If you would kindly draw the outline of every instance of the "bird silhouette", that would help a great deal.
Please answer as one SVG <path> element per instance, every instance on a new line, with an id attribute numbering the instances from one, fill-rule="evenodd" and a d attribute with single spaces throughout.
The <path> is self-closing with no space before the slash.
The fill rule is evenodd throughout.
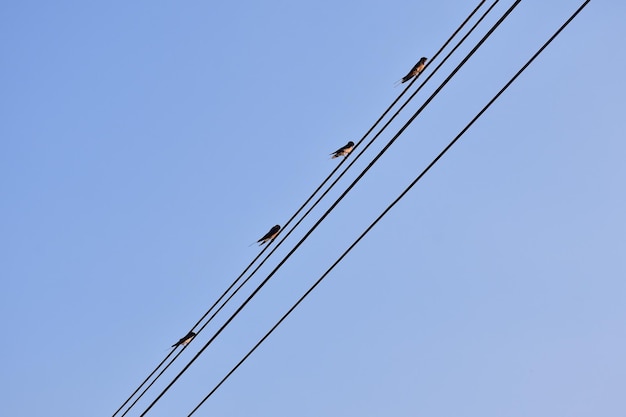
<path id="1" fill-rule="evenodd" d="M 425 67 L 427 59 L 426 57 L 422 57 L 418 62 L 410 71 L 407 75 L 402 78 L 401 83 L 404 83 L 414 77 L 415 77 L 421 73 Z"/>
<path id="2" fill-rule="evenodd" d="M 348 143 L 331 154 L 330 153 L 332 159 L 342 156 L 346 156 L 347 155 L 352 151 L 354 147 L 354 143 L 350 140 Z"/>
<path id="3" fill-rule="evenodd" d="M 281 227 L 280 225 L 275 225 L 261 238 L 256 242 L 258 242 L 260 246 L 269 241 L 274 239 L 278 234 L 279 231 Z"/>
<path id="4" fill-rule="evenodd" d="M 192 331 L 190 331 L 176 343 L 172 345 L 172 347 L 176 347 L 180 345 L 185 346 L 191 342 L 192 340 L 196 335 L 196 333 Z"/>

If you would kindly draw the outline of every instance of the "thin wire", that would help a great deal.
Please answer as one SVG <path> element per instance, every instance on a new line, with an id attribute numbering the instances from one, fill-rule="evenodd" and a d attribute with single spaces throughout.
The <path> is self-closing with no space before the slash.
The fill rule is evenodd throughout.
<path id="1" fill-rule="evenodd" d="M 439 65 L 392 117 L 358 155 L 353 159 L 349 165 L 334 181 L 329 187 L 313 204 L 298 221 L 282 238 L 278 244 L 274 246 L 272 250 L 257 266 L 250 274 L 235 290 L 213 314 L 205 324 L 198 331 L 202 331 L 210 322 L 254 275 L 280 246 L 308 215 L 336 184 L 339 180 L 373 142 L 386 128 L 395 118 L 399 113 L 413 98 L 416 94 L 432 76 L 446 61 L 450 56 L 465 40 L 500 0 L 496 0 L 491 6 L 453 49 Z M 438 56 L 445 46 L 449 44 L 450 38 L 440 49 L 434 57 Z M 362 142 L 372 130 L 371 128 L 361 140 Z M 457 35 L 458 29 L 455 33 Z"/>
<path id="2" fill-rule="evenodd" d="M 415 91 L 377 133 L 360 151 L 351 161 L 349 165 L 344 169 L 328 188 L 316 201 L 308 210 L 298 222 L 294 225 L 294 229 L 298 226 L 337 183 L 343 176 L 383 132 L 422 88 L 438 71 L 441 67 L 450 57 L 463 43 L 495 6 L 499 0 L 495 0 L 493 4 L 489 8 L 477 21 L 473 26 L 455 46 L 429 75 Z M 443 48 L 436 53 L 435 58 L 436 58 L 442 50 Z M 276 246 L 268 256 L 270 256 L 277 248 Z M 284 237 L 286 238 L 291 232 L 291 231 Z"/>
<path id="3" fill-rule="evenodd" d="M 229 372 L 190 413 L 188 417 L 192 416 L 204 403 L 236 370 L 270 335 L 298 306 L 326 277 L 363 238 L 421 179 L 469 129 L 484 113 L 508 88 L 561 32 L 579 13 L 591 0 L 586 0 L 579 8 L 526 63 L 506 84 L 438 155 L 409 185 L 368 227 L 350 246 L 299 299 L 233 368 Z"/>
<path id="4" fill-rule="evenodd" d="M 192 332 L 219 302 L 223 299 L 228 292 L 234 287 L 237 282 L 251 267 L 262 255 L 266 251 L 269 246 L 265 246 L 261 252 L 254 258 L 241 274 L 222 294 L 199 320 L 194 325 L 191 329 Z M 120 411 L 133 397 L 159 369 L 163 365 L 176 349 L 172 349 L 166 356 L 154 369 L 148 376 L 135 390 L 113 414 L 112 417 L 115 417 Z M 157 376 L 124 412 L 121 417 L 125 416 L 130 410 L 165 371 L 180 355 L 187 346 L 184 346 Z"/>
<path id="5" fill-rule="evenodd" d="M 467 38 L 482 21 L 500 0 L 496 0 L 449 53 L 429 76 L 385 124 L 380 130 L 356 156 L 351 162 L 309 208 L 293 227 L 284 235 L 282 239 L 262 261 L 257 266 L 250 274 L 212 315 L 209 320 L 200 330 L 202 330 L 222 309 L 252 277 L 262 266 L 267 260 L 300 224 L 330 191 L 344 175 L 369 147 L 389 125 L 439 69 Z M 450 38 L 440 49 L 435 55 L 433 59 L 438 56 L 445 46 L 449 44 Z M 371 131 L 371 130 L 359 141 L 360 144 Z M 463 25 L 469 20 L 467 18 Z M 457 34 L 459 30 L 454 33 Z"/>
<path id="6" fill-rule="evenodd" d="M 289 230 L 266 257 L 239 287 L 226 299 L 222 305 L 195 334 L 199 334 L 206 326 L 232 298 L 248 281 L 256 272 L 321 200 L 320 197 L 294 227 Z M 194 325 L 190 331 L 194 330 L 215 308 L 263 254 L 269 246 L 268 244 L 250 263 L 243 271 Z M 345 157 L 337 165 L 285 224 L 283 230 L 293 221 L 313 198 L 326 184 L 345 162 Z M 456 29 L 431 59 L 429 63 L 435 61 L 440 54 L 466 25 L 487 0 L 482 0 Z M 389 106 L 378 119 L 355 145 L 355 150 L 377 126 L 404 95 L 419 77 L 415 77 Z M 115 417 L 120 411 L 137 393 L 157 371 L 171 355 L 172 350 L 125 401 L 111 417 Z M 121 417 L 124 417 L 180 355 L 183 349 L 177 354 L 124 412 Z M 366 147 L 358 154 L 356 158 L 352 158 L 352 163 L 340 174 L 340 178 L 354 163 L 373 141 L 370 141 Z M 326 191 L 322 197 L 326 195 L 338 181 L 336 180 Z M 402 110 L 415 95 L 415 92 L 401 108 Z M 485 16 L 484 14 L 470 31 L 468 35 Z M 389 125 L 390 121 L 378 133 L 376 137 Z M 398 115 L 399 110 L 393 115 L 392 120 Z M 499 1 L 496 0 L 489 10 Z M 425 82 L 418 89 L 422 88 Z"/>
<path id="7" fill-rule="evenodd" d="M 133 397 L 141 388 L 155 373 L 167 360 L 172 354 L 173 354 L 174 350 L 171 350 L 155 369 L 149 374 L 146 378 L 125 401 L 118 409 L 114 412 L 113 417 L 120 412 L 120 411 Z M 133 407 L 134 403 L 130 406 Z M 123 415 L 126 414 L 125 412 Z"/>
<path id="8" fill-rule="evenodd" d="M 399 101 L 418 78 L 420 73 L 407 86 L 388 108 L 383 113 L 379 118 L 361 138 L 355 145 L 352 152 L 347 156 L 351 156 L 358 147 L 376 127 L 395 105 Z M 457 28 L 436 53 L 424 69 L 426 69 L 430 63 L 435 60 L 438 56 L 448 45 L 482 6 L 486 0 L 482 0 L 475 8 Z M 335 168 L 309 197 L 287 222 L 283 228 L 284 230 L 323 187 L 346 161 L 347 157 L 340 161 Z M 287 232 L 262 263 L 270 257 L 273 253 L 284 241 L 299 224 L 299 221 L 291 230 Z M 356 157 L 352 158 L 352 162 L 340 175 L 340 177 L 351 167 L 362 154 L 364 149 Z M 401 109 L 415 96 L 414 92 L 410 99 L 405 102 Z M 334 181 L 324 195 L 336 184 L 337 180 Z M 389 121 L 379 132 L 378 135 L 389 125 Z M 310 213 L 311 209 L 308 210 L 300 221 Z M 398 110 L 392 117 L 391 121 L 396 117 L 399 112 Z M 496 4 L 499 0 L 496 0 L 490 9 Z M 314 206 L 322 199 L 320 198 L 314 204 Z M 418 89 L 422 88 L 424 82 Z M 479 21 L 483 19 L 484 15 Z M 476 25 L 470 31 L 474 29 Z"/>
<path id="9" fill-rule="evenodd" d="M 145 416 L 147 413 L 186 371 L 213 341 L 232 321 L 250 301 L 263 287 L 310 235 L 328 215 L 360 180 L 365 174 L 386 151 L 422 111 L 443 88 L 458 71 L 491 35 L 517 6 L 522 0 L 516 0 L 514 3 L 495 24 L 435 91 L 383 149 L 379 153 L 333 204 L 270 273 L 226 321 L 200 350 L 190 361 L 174 378 L 141 414 L 141 417 Z"/>

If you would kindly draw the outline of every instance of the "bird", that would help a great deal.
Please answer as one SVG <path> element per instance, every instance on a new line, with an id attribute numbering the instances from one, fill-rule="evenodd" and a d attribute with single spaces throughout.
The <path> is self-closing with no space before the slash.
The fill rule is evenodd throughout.
<path id="1" fill-rule="evenodd" d="M 407 75 L 402 78 L 401 83 L 404 83 L 414 77 L 415 77 L 421 73 L 425 67 L 427 59 L 426 57 L 421 57 L 417 64 L 415 65 Z"/>
<path id="2" fill-rule="evenodd" d="M 348 143 L 331 154 L 330 153 L 332 159 L 342 156 L 346 156 L 353 150 L 354 146 L 354 142 L 350 141 Z"/>
<path id="3" fill-rule="evenodd" d="M 185 346 L 191 342 L 192 340 L 196 335 L 196 333 L 192 331 L 189 331 L 188 333 L 177 342 L 170 347 L 176 347 L 180 345 Z"/>
<path id="4" fill-rule="evenodd" d="M 269 241 L 274 239 L 278 234 L 279 231 L 281 227 L 280 225 L 275 225 L 261 238 L 256 242 L 260 243 L 259 246 L 260 246 Z"/>

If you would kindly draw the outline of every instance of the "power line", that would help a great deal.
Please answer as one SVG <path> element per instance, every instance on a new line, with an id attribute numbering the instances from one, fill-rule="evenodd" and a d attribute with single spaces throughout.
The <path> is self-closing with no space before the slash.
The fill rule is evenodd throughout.
<path id="1" fill-rule="evenodd" d="M 252 277 L 268 259 L 278 248 L 283 242 L 308 215 L 327 194 L 338 181 L 363 153 L 367 148 L 383 131 L 416 94 L 423 86 L 450 56 L 465 40 L 492 9 L 497 4 L 499 0 L 495 0 L 491 7 L 487 10 L 470 30 L 439 65 L 421 85 L 383 127 L 361 152 L 353 159 L 349 165 L 319 198 L 313 204 L 291 229 L 285 234 L 280 242 L 274 246 L 272 250 L 239 286 L 235 290 L 213 314 L 205 324 L 200 329 L 201 332 L 209 323 Z M 450 38 L 437 53 L 434 57 L 438 56 L 445 46 L 449 43 Z M 359 143 L 363 141 L 372 130 L 371 128 L 364 136 Z M 381 120 L 379 119 L 373 127 Z"/>
<path id="2" fill-rule="evenodd" d="M 113 414 L 113 417 L 118 414 L 121 410 L 137 393 L 168 359 L 174 352 L 173 348 L 166 356 L 155 368 L 144 380 L 126 400 L 122 404 Z M 129 407 L 130 410 L 136 402 Z M 122 416 L 126 414 L 127 410 Z"/>
<path id="3" fill-rule="evenodd" d="M 586 6 L 591 0 L 586 0 L 570 17 L 544 44 L 506 84 L 477 114 L 461 131 L 429 164 L 409 185 L 366 229 L 341 255 L 324 273 L 276 323 L 254 346 L 203 399 L 187 416 L 191 417 L 208 399 L 236 370 L 270 335 L 324 279 L 367 234 L 421 179 L 454 145 L 484 113 L 508 88 L 543 51 L 561 32 Z"/>
<path id="4" fill-rule="evenodd" d="M 256 272 L 284 241 L 291 233 L 338 181 L 337 179 L 305 214 L 295 226 L 289 230 L 273 249 L 240 286 L 226 300 L 222 305 L 196 333 L 199 334 L 216 315 Z M 229 286 L 193 326 L 190 331 L 194 331 L 199 324 L 208 316 L 265 252 L 269 246 L 268 244 L 249 264 L 244 270 Z M 283 227 L 284 231 L 289 225 L 333 176 L 345 162 L 345 157 L 331 172 L 286 223 Z M 417 79 L 417 76 L 405 88 L 356 144 L 355 149 L 372 132 L 404 95 Z M 484 4 L 486 0 L 482 0 L 457 28 L 432 58 L 432 63 Z M 173 353 L 173 349 L 154 369 L 113 414 L 112 417 L 116 416 L 122 409 L 141 389 L 162 366 Z M 125 416 L 169 367 L 182 353 L 185 345 L 172 359 L 124 412 L 121 417 Z M 379 131 L 376 137 L 381 133 L 415 95 L 415 92 L 394 115 L 390 121 Z M 342 172 L 340 178 L 348 170 L 373 141 L 368 144 L 359 154 L 356 158 L 352 158 L 352 163 Z M 463 39 L 467 37 L 484 17 L 486 12 Z M 499 0 L 495 0 L 494 4 L 489 8 L 488 13 Z M 423 86 L 425 81 L 418 90 Z"/>
<path id="5" fill-rule="evenodd" d="M 231 322 L 282 266 L 339 203 L 369 170 L 404 131 L 443 88 L 458 71 L 482 45 L 500 25 L 517 6 L 522 0 L 516 0 L 513 4 L 490 29 L 469 53 L 409 120 L 350 185 L 313 226 L 288 253 L 269 274 L 234 312 L 192 359 L 174 378 L 152 402 L 144 411 L 140 416 L 143 417 L 162 397 L 187 370 L 213 341 Z"/>
<path id="6" fill-rule="evenodd" d="M 349 165 L 339 175 L 322 195 L 320 195 L 316 201 L 296 224 L 294 230 L 304 219 L 318 204 L 363 154 L 393 121 L 423 87 L 437 72 L 441 67 L 450 57 L 463 43 L 495 6 L 499 0 L 495 0 L 494 2 L 446 56 L 413 93 L 385 124 L 371 140 L 360 151 L 351 161 Z M 435 59 L 443 49 L 443 46 L 435 55 Z M 276 246 L 268 256 L 270 256 L 277 248 Z M 290 231 L 284 238 L 283 240 L 289 235 Z"/>
<path id="7" fill-rule="evenodd" d="M 193 331 L 226 295 L 235 285 L 237 282 L 252 266 L 262 255 L 266 251 L 269 245 L 264 247 L 262 251 L 253 259 L 240 275 L 222 294 L 199 320 L 193 326 L 190 331 Z M 177 349 L 172 349 L 166 356 L 143 381 L 135 390 L 113 414 L 112 417 L 115 417 L 121 410 L 137 393 L 160 368 L 174 352 Z M 187 346 L 184 346 L 148 386 L 135 400 L 126 410 L 121 416 L 124 417 L 137 402 L 158 379 L 173 362 L 177 359 Z"/>
<path id="8" fill-rule="evenodd" d="M 430 79 L 467 38 L 497 4 L 499 0 L 495 0 L 494 2 L 450 52 L 446 56 L 442 61 L 428 77 L 396 112 L 370 141 L 350 163 L 339 175 L 328 188 L 311 206 L 292 228 L 284 235 L 282 239 L 251 273 L 212 315 L 208 321 L 212 320 L 221 310 L 238 292 L 252 277 L 265 262 L 278 248 L 282 243 L 299 225 L 336 184 L 368 148 L 380 135 L 406 106 Z M 450 38 L 440 49 L 435 55 L 433 59 L 435 59 L 449 43 L 452 38 Z M 359 142 L 360 144 L 373 129 L 370 129 Z M 462 27 L 456 30 L 453 36 L 457 34 Z M 467 24 L 468 18 L 463 24 Z M 201 329 L 201 330 L 206 326 L 207 322 Z"/>

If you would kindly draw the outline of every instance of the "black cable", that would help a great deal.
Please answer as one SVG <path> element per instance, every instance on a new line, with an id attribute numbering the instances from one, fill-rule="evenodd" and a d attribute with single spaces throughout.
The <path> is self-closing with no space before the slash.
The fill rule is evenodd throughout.
<path id="1" fill-rule="evenodd" d="M 190 413 L 187 417 L 191 417 L 203 404 L 236 370 L 299 305 L 324 279 L 362 239 L 421 179 L 469 129 L 500 96 L 525 70 L 578 14 L 588 4 L 590 0 L 586 0 L 577 10 L 552 36 L 507 83 L 481 110 L 439 154 L 379 216 L 368 227 L 342 254 L 324 273 L 300 298 L 233 368 L 229 372 Z"/>
<path id="2" fill-rule="evenodd" d="M 120 412 L 120 411 L 133 397 L 141 388 L 155 373 L 167 360 L 167 359 L 173 354 L 174 350 L 171 350 L 155 369 L 149 374 L 146 378 L 135 390 L 115 412 L 113 413 L 113 417 Z M 130 406 L 131 408 L 134 404 L 134 403 Z"/>
<path id="3" fill-rule="evenodd" d="M 243 271 L 194 325 L 190 331 L 194 331 L 197 326 L 204 320 L 240 280 L 269 247 L 269 244 L 257 255 Z M 221 309 L 227 303 L 264 263 L 275 251 L 282 243 L 319 202 L 321 197 L 315 204 L 300 220 L 280 241 L 244 282 L 239 286 L 196 334 L 199 334 Z M 341 167 L 345 161 L 345 157 L 339 163 L 284 225 L 283 230 L 287 229 L 286 228 Z M 355 149 L 376 127 L 404 95 L 417 79 L 416 76 L 389 106 L 378 119 L 355 145 Z M 487 0 L 481 0 L 475 8 L 457 28 L 434 56 L 432 57 L 430 62 L 434 61 L 443 50 L 456 36 Z M 115 417 L 121 410 L 137 393 L 167 360 L 173 354 L 172 350 L 161 362 L 135 390 L 113 414 L 112 417 Z M 121 417 L 124 417 L 139 400 L 180 355 L 184 349 L 183 347 L 177 354 L 124 412 Z M 350 165 L 341 175 L 346 172 L 372 142 L 370 141 L 366 148 L 356 157 Z M 336 180 L 329 188 L 324 195 L 338 182 Z M 401 109 L 410 101 L 415 94 L 403 105 Z M 378 136 L 384 129 L 384 128 L 379 131 Z M 399 113 L 398 110 L 392 119 Z M 389 125 L 389 121 L 385 126 Z M 483 19 L 484 15 L 479 21 Z"/>
<path id="4" fill-rule="evenodd" d="M 517 6 L 522 0 L 516 0 L 514 3 L 495 24 L 435 91 L 409 120 L 351 184 L 312 227 L 291 250 L 235 311 L 190 361 L 163 390 L 144 411 L 140 416 L 143 417 L 160 399 L 186 371 L 213 341 L 232 321 L 250 301 L 263 287 L 310 235 L 365 174 L 386 151 L 432 100 L 443 88 L 458 71 L 491 35 Z"/>
<path id="5" fill-rule="evenodd" d="M 388 126 L 421 89 L 474 30 L 482 21 L 498 2 L 500 0 L 495 0 L 488 10 L 484 13 L 467 33 L 447 55 L 438 66 L 386 123 L 381 129 L 356 156 L 346 168 L 339 175 L 328 188 L 313 204 L 290 230 L 284 235 L 282 239 L 251 273 L 212 315 L 207 323 L 200 328 L 201 331 L 238 292 L 252 277 L 283 242 L 299 225 L 336 184 L 368 148 Z M 434 56 L 435 59 L 449 43 L 450 38 L 440 49 Z M 362 142 L 372 129 L 370 129 L 358 143 Z M 461 27 L 455 31 L 456 35 Z M 312 196 L 319 191 L 319 187 Z M 463 25 L 469 20 L 467 18 Z M 374 126 L 381 120 L 379 119 Z M 303 205 L 298 212 L 305 206 Z"/>
<path id="6" fill-rule="evenodd" d="M 252 266 L 262 255 L 266 251 L 269 246 L 265 246 L 261 252 L 253 259 L 240 275 L 222 294 L 199 320 L 194 325 L 191 329 L 192 332 L 219 302 L 223 299 L 230 290 L 234 287 L 237 282 Z M 176 349 L 172 349 L 166 356 L 154 369 L 135 390 L 113 414 L 112 417 L 115 417 L 120 411 L 146 383 L 159 369 L 163 365 Z M 166 370 L 180 355 L 187 346 L 184 346 L 177 354 L 145 389 L 126 410 L 121 417 L 125 416 L 128 412 L 146 392 Z"/>
<path id="7" fill-rule="evenodd" d="M 278 248 L 299 225 L 326 195 L 338 181 L 363 153 L 394 119 L 423 86 L 446 61 L 450 56 L 464 41 L 500 0 L 496 0 L 491 6 L 438 66 L 401 107 L 357 156 L 353 159 L 349 165 L 319 198 L 313 204 L 299 220 L 282 238 L 273 248 L 271 252 L 264 258 L 250 274 L 235 290 L 213 314 L 205 324 L 200 328 L 199 332 L 203 330 L 209 323 L 225 306 L 252 277 Z M 435 57 L 449 44 L 450 38 L 440 49 L 435 55 Z M 306 202 L 287 223 L 291 222 L 295 216 L 306 206 Z M 362 142 L 372 130 L 371 128 L 358 143 Z M 318 188 L 311 197 L 313 197 L 320 189 Z M 379 123 L 381 119 L 379 119 L 372 128 Z M 331 177 L 329 176 L 322 185 Z M 457 28 L 456 35 L 460 31 Z M 463 25 L 469 20 L 467 18 Z M 402 96 L 403 92 L 398 98 Z M 311 198 L 306 201 L 309 202 Z"/>
<path id="8" fill-rule="evenodd" d="M 291 233 L 308 215 L 354 164 L 389 125 L 432 77 L 467 38 L 482 21 L 498 2 L 500 0 L 496 0 L 489 8 L 478 20 L 473 26 L 449 53 L 429 76 L 392 116 L 378 132 L 359 152 L 356 156 L 352 158 L 350 164 L 346 167 L 326 190 L 313 204 L 294 226 L 273 249 L 261 263 L 253 273 L 264 263 Z M 432 63 L 474 14 L 478 9 L 477 7 L 470 15 L 444 44 L 434 56 Z M 361 139 L 354 147 L 354 150 L 360 144 L 380 121 L 380 118 Z M 314 195 L 315 195 L 337 170 L 336 168 L 331 174 L 313 194 L 307 201 L 307 204 Z M 395 104 L 404 92 L 392 103 Z M 250 275 L 242 285 L 246 283 L 251 276 Z M 295 214 L 299 213 L 306 204 Z M 412 82 L 417 80 L 416 77 Z M 241 286 L 235 291 L 237 292 Z"/>
<path id="9" fill-rule="evenodd" d="M 477 21 L 464 36 L 446 56 L 413 93 L 385 124 L 371 140 L 360 151 L 351 161 L 350 163 L 331 184 L 325 192 L 320 195 L 316 201 L 307 211 L 303 216 L 294 226 L 292 230 L 298 226 L 337 183 L 343 176 L 383 132 L 422 88 L 437 72 L 445 63 L 450 57 L 463 43 L 495 6 L 500 0 L 496 0 Z M 268 254 L 268 257 L 276 250 L 282 241 Z M 435 55 L 435 59 L 443 49 L 442 47 Z M 284 240 L 291 232 L 291 231 L 282 239 Z M 265 259 L 261 264 L 264 264 Z M 447 42 L 444 46 L 448 44 Z"/>
<path id="10" fill-rule="evenodd" d="M 214 309 L 264 253 L 273 242 L 273 239 L 263 249 L 248 265 L 243 271 L 229 286 L 195 324 L 191 329 L 192 332 Z M 248 281 L 290 234 L 295 229 L 295 225 L 282 239 L 248 277 L 226 300 L 220 307 L 196 333 L 197 336 L 212 320 L 230 300 Z M 332 177 L 345 161 L 345 157 L 322 182 L 318 187 L 284 225 L 283 230 L 289 225 L 319 191 Z M 111 417 L 115 417 L 119 412 L 160 368 L 171 355 L 173 352 L 172 350 L 155 368 L 115 412 Z M 180 355 L 184 349 L 181 349 L 177 355 L 165 366 L 157 376 L 142 392 L 120 417 L 124 417 L 158 379 Z M 362 142 L 367 136 L 380 122 L 413 84 L 417 78 L 414 78 L 372 126 L 355 146 Z"/>

